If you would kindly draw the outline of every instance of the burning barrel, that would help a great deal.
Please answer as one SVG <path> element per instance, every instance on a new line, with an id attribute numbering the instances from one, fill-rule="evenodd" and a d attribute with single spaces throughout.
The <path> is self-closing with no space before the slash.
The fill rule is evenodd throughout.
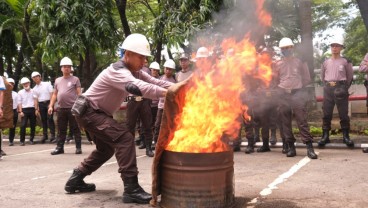
<path id="1" fill-rule="evenodd" d="M 161 201 L 160 206 L 166 208 L 175 208 L 179 207 L 190 208 L 228 208 L 234 206 L 234 183 L 233 152 L 229 151 L 224 152 L 206 153 L 194 153 L 174 152 L 166 150 L 163 153 L 161 163 Z"/>

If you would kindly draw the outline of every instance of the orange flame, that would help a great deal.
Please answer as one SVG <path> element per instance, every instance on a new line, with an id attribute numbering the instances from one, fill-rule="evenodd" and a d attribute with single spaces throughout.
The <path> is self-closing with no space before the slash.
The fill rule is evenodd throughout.
<path id="1" fill-rule="evenodd" d="M 242 101 L 242 94 L 245 90 L 244 78 L 249 79 L 261 79 L 267 86 L 271 79 L 271 58 L 266 54 L 257 54 L 254 44 L 250 42 L 248 37 L 245 38 L 239 42 L 232 38 L 226 39 L 222 42 L 221 47 L 226 55 L 219 60 L 198 60 L 196 64 L 197 68 L 192 78 L 186 94 L 182 113 L 175 118 L 177 129 L 174 133 L 174 136 L 165 149 L 177 152 L 206 153 L 229 151 L 229 147 L 226 140 L 237 137 L 243 119 L 250 119 L 246 113 L 247 107 Z M 268 16 L 261 12 L 263 17 Z"/>

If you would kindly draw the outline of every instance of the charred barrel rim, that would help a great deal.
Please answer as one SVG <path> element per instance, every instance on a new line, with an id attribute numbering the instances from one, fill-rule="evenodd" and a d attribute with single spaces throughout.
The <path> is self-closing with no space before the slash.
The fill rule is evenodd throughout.
<path id="1" fill-rule="evenodd" d="M 234 171 L 233 152 L 229 151 L 212 153 L 191 153 L 175 152 L 164 150 L 161 160 L 161 201 L 160 206 L 165 208 L 178 207 L 190 207 L 195 208 L 199 207 L 214 208 L 228 208 L 234 206 Z"/>

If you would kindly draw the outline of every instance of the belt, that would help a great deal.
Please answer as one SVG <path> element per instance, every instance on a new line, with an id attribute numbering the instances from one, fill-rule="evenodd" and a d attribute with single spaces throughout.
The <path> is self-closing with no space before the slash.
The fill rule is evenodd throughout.
<path id="1" fill-rule="evenodd" d="M 46 100 L 48 101 L 40 101 L 37 103 L 45 103 L 45 104 L 50 102 L 50 100 Z"/>
<path id="2" fill-rule="evenodd" d="M 290 94 L 294 94 L 302 89 L 303 88 L 298 88 L 300 89 L 283 89 L 286 93 Z"/>
<path id="3" fill-rule="evenodd" d="M 344 80 L 340 81 L 326 81 L 325 84 L 327 86 L 332 87 L 344 85 L 346 84 L 346 81 Z"/>
<path id="4" fill-rule="evenodd" d="M 139 102 L 144 100 L 145 99 L 141 96 L 128 96 L 126 99 L 126 101 L 134 101 Z"/>

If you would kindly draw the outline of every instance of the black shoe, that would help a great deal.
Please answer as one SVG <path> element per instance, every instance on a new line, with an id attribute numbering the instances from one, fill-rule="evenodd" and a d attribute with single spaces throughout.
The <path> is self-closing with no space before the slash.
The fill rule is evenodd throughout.
<path id="1" fill-rule="evenodd" d="M 24 142 L 20 142 L 20 146 L 25 146 L 25 143 Z"/>
<path id="2" fill-rule="evenodd" d="M 2 150 L 1 149 L 0 155 L 4 156 L 8 155 Z"/>
<path id="3" fill-rule="evenodd" d="M 286 154 L 289 150 L 288 144 L 285 142 L 283 142 L 283 146 L 282 151 L 283 154 Z"/>
<path id="4" fill-rule="evenodd" d="M 85 183 L 83 179 L 87 175 L 83 173 L 77 168 L 75 169 L 74 170 L 72 176 L 69 178 L 64 188 L 66 192 L 70 193 L 81 192 L 90 192 L 95 191 L 96 187 L 95 184 L 91 183 Z"/>
<path id="5" fill-rule="evenodd" d="M 45 140 L 48 140 L 47 136 L 44 136 L 41 141 L 42 145 L 43 144 L 47 141 Z"/>
<path id="6" fill-rule="evenodd" d="M 134 177 L 124 178 L 124 191 L 122 199 L 123 203 L 133 203 L 144 204 L 148 204 L 149 202 L 152 198 L 151 194 L 148 193 L 144 191 L 142 187 L 138 184 L 138 180 L 137 176 Z"/>
<path id="7" fill-rule="evenodd" d="M 245 154 L 250 154 L 254 152 L 254 147 L 250 146 L 247 146 L 246 151 L 245 149 Z"/>
<path id="8" fill-rule="evenodd" d="M 235 145 L 237 146 L 233 146 L 233 152 L 237 152 L 242 150 L 241 149 L 239 145 Z"/>
<path id="9" fill-rule="evenodd" d="M 14 144 L 15 143 L 11 142 L 10 141 L 9 146 L 14 146 Z"/>
<path id="10" fill-rule="evenodd" d="M 289 149 L 287 153 L 286 154 L 287 157 L 292 157 L 296 156 L 296 151 L 294 142 L 288 142 Z"/>
<path id="11" fill-rule="evenodd" d="M 343 143 L 347 145 L 347 147 L 353 148 L 354 147 L 354 143 L 351 139 L 350 141 L 349 133 L 349 129 L 342 129 L 343 137 Z"/>
<path id="12" fill-rule="evenodd" d="M 154 157 L 154 153 L 153 153 L 152 149 L 147 146 L 146 151 L 146 155 L 149 157 Z"/>
<path id="13" fill-rule="evenodd" d="M 64 149 L 59 147 L 55 147 L 57 148 L 55 150 L 51 152 L 51 156 L 52 155 L 64 154 Z"/>
<path id="14" fill-rule="evenodd" d="M 368 148 L 363 148 L 362 151 L 364 153 L 368 153 Z"/>
<path id="15" fill-rule="evenodd" d="M 34 142 L 32 141 L 28 142 L 31 144 L 29 145 L 34 145 Z"/>
<path id="16" fill-rule="evenodd" d="M 271 145 L 275 145 L 277 142 L 276 133 L 276 129 L 271 129 L 271 133 L 270 142 Z"/>
<path id="17" fill-rule="evenodd" d="M 145 143 L 143 143 L 137 148 L 140 149 L 145 149 L 146 147 Z"/>
<path id="18" fill-rule="evenodd" d="M 327 143 L 330 143 L 329 134 L 329 130 L 323 129 L 323 132 L 322 137 L 318 143 L 319 148 L 320 147 L 324 147 Z"/>
<path id="19" fill-rule="evenodd" d="M 82 154 L 82 152 L 81 148 L 77 148 L 75 152 L 75 154 Z"/>
<path id="20" fill-rule="evenodd" d="M 267 146 L 262 146 L 256 150 L 258 151 L 256 152 L 268 152 L 272 150 Z"/>
<path id="21" fill-rule="evenodd" d="M 51 137 L 50 142 L 51 143 L 56 143 L 57 142 L 55 137 Z"/>
<path id="22" fill-rule="evenodd" d="M 308 142 L 306 143 L 307 147 L 307 156 L 311 159 L 317 159 L 318 157 L 317 155 L 314 151 L 313 145 L 312 142 Z"/>

